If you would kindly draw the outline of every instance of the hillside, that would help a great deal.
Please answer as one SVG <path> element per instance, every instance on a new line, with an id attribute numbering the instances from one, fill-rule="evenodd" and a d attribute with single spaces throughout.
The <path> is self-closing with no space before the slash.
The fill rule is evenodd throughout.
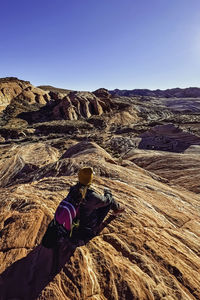
<path id="1" fill-rule="evenodd" d="M 2 111 L 0 134 L 0 164 L 1 172 L 0 189 L 1 193 L 0 210 L 0 300 L 8 299 L 111 300 L 133 300 L 175 299 L 188 300 L 200 299 L 200 202 L 198 181 L 200 170 L 199 156 L 200 148 L 200 119 L 198 98 L 185 99 L 179 103 L 173 102 L 173 98 L 151 98 L 140 96 L 113 96 L 106 89 L 100 89 L 92 93 L 71 91 L 68 95 L 60 95 L 60 91 L 53 90 L 54 96 L 47 91 L 41 91 L 41 95 L 47 95 L 45 103 L 30 103 L 24 95 L 24 83 L 15 79 L 12 88 L 8 79 L 1 80 L 14 90 L 16 85 L 22 84 L 19 94 L 14 93 Z M 101 194 L 106 186 L 110 188 L 115 199 L 126 207 L 126 213 L 113 218 L 111 210 L 99 234 L 86 244 L 75 249 L 63 242 L 55 249 L 46 249 L 41 244 L 41 240 L 58 204 L 67 194 L 71 185 L 77 181 L 77 171 L 84 165 L 93 166 L 95 173 L 93 188 Z M 31 87 L 32 98 L 39 93 L 39 88 Z M 12 105 L 13 101 L 19 105 Z M 64 114 L 57 113 L 63 110 Z"/>

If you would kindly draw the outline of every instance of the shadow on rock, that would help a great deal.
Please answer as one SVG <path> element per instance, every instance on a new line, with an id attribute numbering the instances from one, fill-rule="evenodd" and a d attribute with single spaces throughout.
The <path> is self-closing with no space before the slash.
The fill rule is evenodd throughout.
<path id="1" fill-rule="evenodd" d="M 181 153 L 188 149 L 190 146 L 195 145 L 199 145 L 200 143 L 200 138 L 189 132 L 184 131 L 176 127 L 172 124 L 168 124 L 166 125 L 159 125 L 155 126 L 148 131 L 141 134 L 141 140 L 138 146 L 139 149 L 152 150 L 172 152 Z"/>
<path id="2" fill-rule="evenodd" d="M 5 270 L 0 276 L 0 300 L 6 300 L 11 298 L 30 299 L 36 299 L 42 291 L 53 279 L 61 270 L 64 265 L 68 262 L 70 258 L 73 254 L 75 250 L 75 246 L 62 242 L 57 246 L 52 249 L 45 248 L 40 244 L 35 248 L 25 257 L 17 261 L 12 265 Z"/>
<path id="3" fill-rule="evenodd" d="M 52 281 L 54 277 L 58 274 L 74 253 L 76 246 L 71 244 L 69 240 L 64 239 L 58 243 L 56 247 L 52 248 L 46 248 L 41 244 L 36 247 L 25 257 L 19 260 L 14 263 L 3 272 L 0 276 L 0 300 L 17 299 L 26 299 L 33 300 L 37 298 L 45 287 Z M 97 235 L 116 217 L 111 215 L 100 226 Z M 89 242 L 89 238 L 88 240 L 85 242 Z"/>

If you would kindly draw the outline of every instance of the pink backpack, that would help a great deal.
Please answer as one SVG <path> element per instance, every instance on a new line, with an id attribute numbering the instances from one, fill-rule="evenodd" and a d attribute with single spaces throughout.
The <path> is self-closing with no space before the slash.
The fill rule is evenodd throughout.
<path id="1" fill-rule="evenodd" d="M 63 226 L 67 231 L 71 231 L 72 223 L 77 214 L 78 210 L 78 207 L 76 210 L 75 208 L 72 204 L 67 201 L 67 199 L 63 199 L 65 200 L 61 201 L 55 213 L 55 219 L 60 225 L 64 225 Z"/>
<path id="2" fill-rule="evenodd" d="M 55 213 L 55 220 L 58 224 L 63 226 L 67 231 L 71 231 L 71 235 L 72 233 L 73 227 L 75 227 L 79 226 L 79 220 L 77 223 L 73 222 L 74 220 L 77 216 L 79 211 L 79 207 L 83 200 L 84 200 L 87 190 L 87 186 L 83 186 L 78 190 L 80 199 L 79 200 L 79 205 L 75 208 L 73 204 L 70 202 L 73 202 L 71 198 L 70 193 L 65 199 L 61 201 Z"/>

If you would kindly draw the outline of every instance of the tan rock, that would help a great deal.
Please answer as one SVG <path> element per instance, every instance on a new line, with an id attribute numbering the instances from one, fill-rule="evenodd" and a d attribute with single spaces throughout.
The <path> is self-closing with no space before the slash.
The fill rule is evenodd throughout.
<path id="1" fill-rule="evenodd" d="M 200 177 L 200 160 L 198 155 L 190 154 L 186 154 L 152 151 L 133 150 L 123 157 L 132 161 L 143 168 L 165 178 L 169 180 L 171 184 L 178 185 L 183 188 L 185 188 L 194 192 L 199 193 L 200 191 L 199 183 Z"/>
<path id="2" fill-rule="evenodd" d="M 20 147 L 15 147 L 11 148 L 9 152 L 6 152 L 5 159 L 3 156 L 0 162 L 1 173 L 0 186 L 5 186 L 11 184 L 12 180 L 19 178 L 22 173 L 26 174 L 36 169 L 44 166 L 52 162 L 57 161 L 59 155 L 59 151 L 55 148 L 54 148 L 42 143 L 38 143 L 36 144 L 30 144 Z"/>
<path id="3" fill-rule="evenodd" d="M 100 234 L 89 242 L 86 246 L 78 247 L 74 254 L 69 245 L 62 243 L 57 250 L 46 249 L 41 246 L 40 242 L 49 221 L 52 217 L 58 204 L 66 195 L 70 186 L 77 181 L 77 169 L 71 167 L 71 175 L 45 177 L 26 184 L 1 188 L 0 215 L 1 241 L 0 252 L 0 264 L 2 273 L 0 277 L 0 289 L 2 299 L 16 298 L 29 299 L 110 299 L 144 299 L 200 299 L 200 277 L 199 273 L 200 267 L 199 248 L 200 238 L 199 231 L 200 225 L 199 196 L 194 193 L 171 186 L 153 178 L 150 173 L 128 162 L 129 167 L 117 165 L 106 161 L 107 155 L 95 145 L 90 143 L 86 145 L 76 145 L 69 150 L 64 160 L 68 159 L 80 166 L 89 162 L 96 166 L 98 171 L 95 176 L 93 184 L 94 189 L 102 194 L 104 187 L 109 187 L 117 201 L 126 206 L 126 213 L 116 218 L 104 228 Z"/>
<path id="4" fill-rule="evenodd" d="M 11 100 L 17 96 L 22 92 L 22 88 L 19 84 L 19 82 L 0 82 L 0 111 L 4 110 L 8 104 L 9 104 Z"/>
<path id="5" fill-rule="evenodd" d="M 78 116 L 76 112 L 76 108 L 71 102 L 70 98 L 66 96 L 66 97 L 63 98 L 58 105 L 54 107 L 53 112 L 54 117 L 57 119 L 65 118 L 66 119 L 73 120 L 77 120 L 78 118 Z"/>
<path id="6" fill-rule="evenodd" d="M 4 142 L 5 140 L 5 138 L 1 136 L 0 137 L 0 142 Z"/>
<path id="7" fill-rule="evenodd" d="M 30 104 L 38 103 L 42 105 L 45 105 L 50 99 L 50 97 L 47 92 L 41 89 L 37 88 L 30 84 L 30 82 L 17 79 L 17 78 L 5 78 L 0 80 L 0 111 L 4 110 L 10 103 L 11 101 L 17 97 L 19 97 L 23 100 L 27 100 Z"/>
<path id="8" fill-rule="evenodd" d="M 76 144 L 68 149 L 63 155 L 62 158 L 74 158 L 76 157 L 81 158 L 83 155 L 88 157 L 90 155 L 94 155 L 100 159 L 101 160 L 103 159 L 112 161 L 114 162 L 110 154 L 109 154 L 102 148 L 95 143 L 94 142 L 90 142 L 84 141 L 86 142 L 81 142 Z"/>
<path id="9" fill-rule="evenodd" d="M 107 124 L 111 125 L 113 124 L 122 126 L 125 125 L 134 124 L 139 122 L 140 118 L 139 118 L 137 113 L 135 109 L 133 108 L 128 108 L 130 109 L 120 111 L 115 113 L 113 116 L 112 112 L 108 117 L 106 117 Z"/>
<path id="10" fill-rule="evenodd" d="M 55 118 L 58 119 L 63 119 L 76 120 L 82 118 L 89 118 L 93 115 L 101 115 L 104 111 L 104 102 L 102 101 L 93 94 L 88 92 L 72 92 L 67 96 L 66 96 L 60 101 L 58 105 L 54 107 L 53 112 Z"/>

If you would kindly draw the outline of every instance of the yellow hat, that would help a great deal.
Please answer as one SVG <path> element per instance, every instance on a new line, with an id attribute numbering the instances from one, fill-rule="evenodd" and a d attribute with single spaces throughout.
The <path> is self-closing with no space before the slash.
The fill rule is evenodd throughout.
<path id="1" fill-rule="evenodd" d="M 91 184 L 93 177 L 93 169 L 90 167 L 85 167 L 81 169 L 80 169 L 78 173 L 78 178 L 80 183 L 84 185 L 88 185 Z"/>

